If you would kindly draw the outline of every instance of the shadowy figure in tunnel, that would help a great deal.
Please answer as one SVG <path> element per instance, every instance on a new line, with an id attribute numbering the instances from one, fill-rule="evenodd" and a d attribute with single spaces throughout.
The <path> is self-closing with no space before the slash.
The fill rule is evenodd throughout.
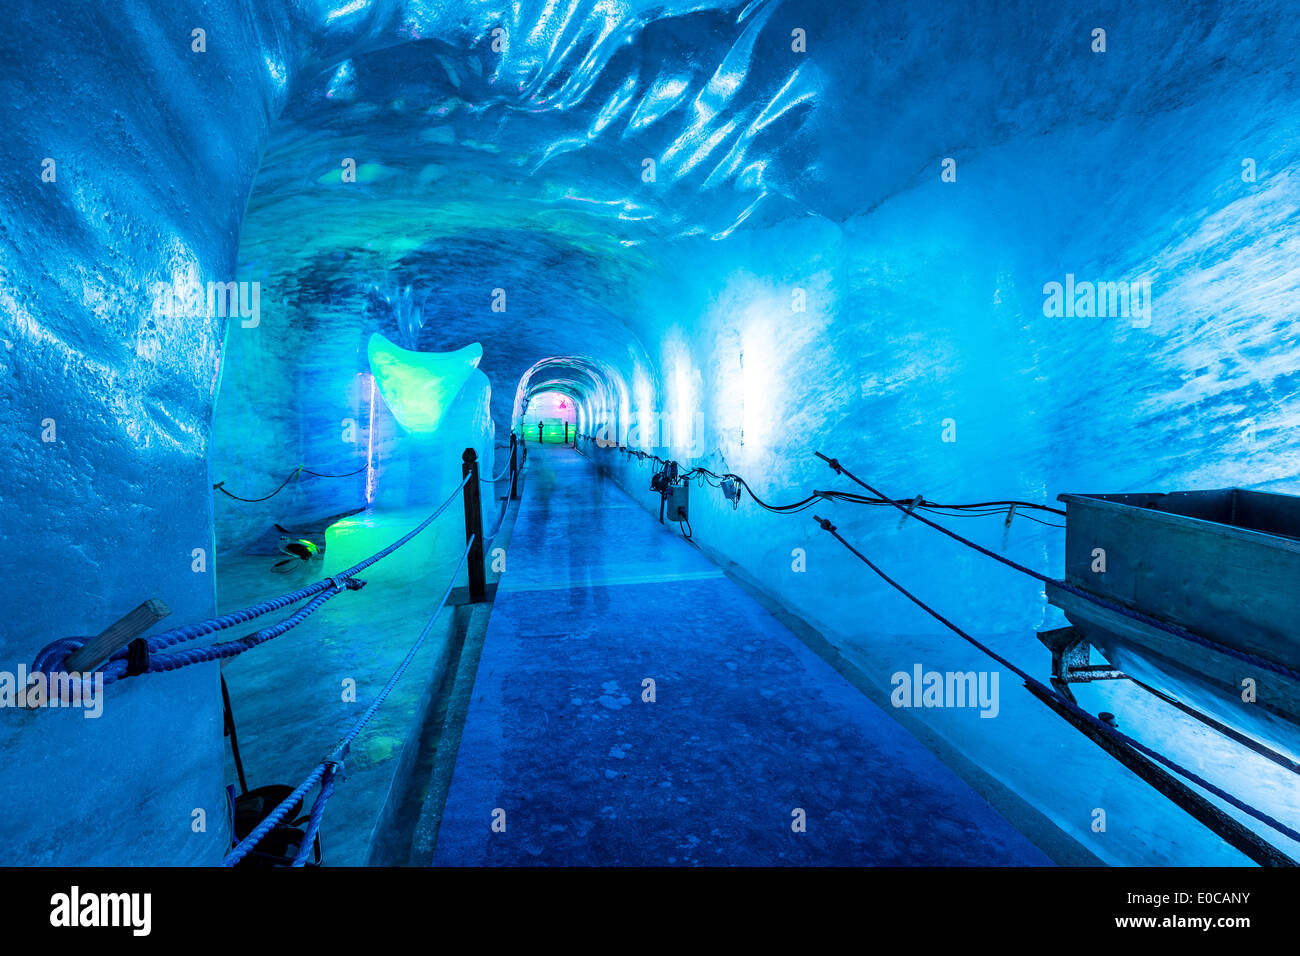
<path id="1" fill-rule="evenodd" d="M 536 559 L 549 562 L 538 576 L 552 585 L 536 595 L 540 602 L 563 601 L 568 612 L 570 632 L 578 636 L 600 625 L 609 604 L 607 589 L 599 584 L 612 570 L 606 567 L 606 536 L 610 531 L 603 519 L 608 481 L 602 473 L 568 447 L 539 450 L 532 463 L 529 493 L 534 503 L 531 516 L 540 546 Z"/>
<path id="2" fill-rule="evenodd" d="M 529 490 L 536 502 L 534 518 L 537 524 L 539 537 L 544 543 L 545 551 L 550 552 L 554 547 L 551 538 L 550 522 L 551 518 L 551 502 L 557 483 L 555 473 L 546 457 L 540 450 L 534 458 L 530 471 Z"/>
<path id="3" fill-rule="evenodd" d="M 604 624 L 605 613 L 609 607 L 608 585 L 601 583 L 610 576 L 613 569 L 607 565 L 606 536 L 608 532 L 604 518 L 608 481 L 604 472 L 575 453 L 574 457 L 584 465 L 586 484 L 586 507 L 569 509 L 568 548 L 573 589 L 569 592 L 570 606 L 574 610 L 590 607 L 596 624 Z"/>

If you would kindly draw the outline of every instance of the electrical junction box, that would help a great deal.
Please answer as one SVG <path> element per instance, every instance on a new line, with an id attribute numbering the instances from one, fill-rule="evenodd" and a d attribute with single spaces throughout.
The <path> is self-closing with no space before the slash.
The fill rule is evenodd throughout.
<path id="1" fill-rule="evenodd" d="M 689 484 L 682 483 L 671 485 L 666 489 L 665 500 L 665 520 L 680 521 L 688 521 L 688 500 Z"/>

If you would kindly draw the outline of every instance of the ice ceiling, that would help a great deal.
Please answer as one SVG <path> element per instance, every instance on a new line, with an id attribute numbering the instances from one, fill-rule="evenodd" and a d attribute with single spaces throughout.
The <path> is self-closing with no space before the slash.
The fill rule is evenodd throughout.
<path id="1" fill-rule="evenodd" d="M 645 306 L 681 278 L 682 258 L 697 263 L 737 229 L 779 228 L 809 217 L 841 227 L 932 180 L 945 156 L 961 158 L 964 181 L 992 187 L 983 213 L 1016 209 L 1014 230 L 993 221 L 978 227 L 1007 248 L 995 270 L 1016 274 L 1025 258 L 1017 246 L 1054 245 L 1072 265 L 1124 272 L 1174 269 L 1201 245 L 1220 257 L 1215 234 L 1163 249 L 1149 240 L 1155 195 L 1134 186 L 1160 172 L 1182 143 L 1160 118 L 1197 100 L 1210 106 L 1200 121 L 1218 124 L 1215 108 L 1253 98 L 1222 65 L 1267 61 L 1283 48 L 1257 34 L 1257 15 L 1206 6 L 1179 22 L 1172 7 L 1127 16 L 1118 8 L 1047 14 L 1030 4 L 993 17 L 974 5 L 937 11 L 901 3 L 862 8 L 828 3 L 350 3 L 298 6 L 289 25 L 262 14 L 257 32 L 292 39 L 263 51 L 275 118 L 242 224 L 238 275 L 258 280 L 318 345 L 345 340 L 359 323 L 411 346 L 442 351 L 482 341 L 499 421 L 508 420 L 516 381 L 536 360 L 581 355 L 608 381 L 648 376 L 657 394 L 664 371 L 651 343 L 664 337 L 664 319 Z M 1144 167 L 1119 189 L 1101 180 L 1119 155 Z M 1084 58 L 1093 21 L 1110 26 L 1112 50 Z M 955 237 L 938 226 L 931 250 Z M 993 166 L 965 166 L 983 151 Z M 1249 343 L 1231 342 L 1230 354 L 1249 353 Z M 1015 184 L 1015 164 L 1026 167 L 1018 195 Z M 995 153 L 1013 142 L 1017 157 Z M 1072 169 L 1050 169 L 1068 155 Z"/>
<path id="2" fill-rule="evenodd" d="M 316 339 L 353 338 L 337 327 L 368 320 L 400 334 L 409 346 L 439 350 L 481 340 L 499 414 L 508 419 L 516 380 L 535 360 L 578 354 L 613 375 L 646 364 L 634 305 L 665 278 L 643 246 L 680 237 L 723 237 L 748 219 L 843 214 L 861 190 L 827 190 L 821 157 L 808 148 L 824 78 L 814 59 L 792 51 L 794 31 L 824 26 L 825 15 L 797 17 L 777 4 L 549 3 L 513 5 L 459 4 L 453 17 L 440 6 L 415 3 L 391 10 L 355 3 L 321 12 L 327 30 L 363 34 L 366 49 L 289 84 L 253 190 L 241 238 L 240 277 L 257 277 L 298 314 L 312 313 Z M 583 363 L 575 363 L 571 379 L 581 384 Z M 491 308 L 495 289 L 505 292 L 496 312 Z"/>
<path id="3" fill-rule="evenodd" d="M 499 431 L 532 391 L 559 388 L 648 433 L 653 415 L 672 418 L 665 455 L 756 476 L 778 500 L 824 484 L 816 447 L 869 462 L 899 495 L 940 488 L 962 498 L 1050 497 L 1060 490 L 1244 485 L 1287 488 L 1300 468 L 1297 326 L 1288 296 L 1300 285 L 1300 198 L 1292 41 L 1265 9 L 1215 4 L 934 6 L 900 1 L 864 6 L 817 2 L 704 4 L 360 4 L 294 8 L 303 22 L 261 47 L 275 113 L 239 236 L 238 277 L 263 282 L 266 317 L 254 335 L 231 324 L 212 460 L 247 487 L 267 486 L 279 448 L 314 462 L 335 453 L 309 436 L 333 433 L 341 394 L 372 331 L 408 348 L 447 352 L 480 341 Z M 1149 287 L 1147 320 L 1048 314 L 1043 291 L 1066 278 Z M 777 565 L 802 535 L 784 530 L 753 563 Z M 1011 594 L 986 609 L 994 622 L 1026 606 Z M 1039 564 L 1051 565 L 1057 541 L 1023 542 Z"/>
<path id="4" fill-rule="evenodd" d="M 787 2 L 739 4 L 242 2 L 73 9 L 56 16 L 33 0 L 19 0 L 0 34 L 4 219 L 0 219 L 0 420 L 6 440 L 0 542 L 9 563 L 0 598 L 15 608 L 58 586 L 40 615 L 16 615 L 3 632 L 5 656 L 26 661 L 52 637 L 92 633 L 146 597 L 165 596 L 177 620 L 201 620 L 214 610 L 213 577 L 192 572 L 193 549 L 215 547 L 211 482 L 264 492 L 296 465 L 337 466 L 339 422 L 365 403 L 351 393 L 373 332 L 405 348 L 449 352 L 480 341 L 499 430 L 529 390 L 547 388 L 705 422 L 696 449 L 674 433 L 668 455 L 746 474 L 773 501 L 829 483 L 814 449 L 842 456 L 890 492 L 959 500 L 1237 485 L 1295 492 L 1299 467 L 1300 118 L 1294 66 L 1300 23 L 1282 4 Z M 707 539 L 829 634 L 908 634 L 931 626 L 843 566 L 818 563 L 809 528 L 740 511 L 697 526 Z M 1042 599 L 868 515 L 842 515 L 843 526 L 905 581 L 939 578 L 964 621 L 1032 639 Z M 62 731 L 79 759 L 4 794 L 25 807 L 81 790 L 83 779 L 142 780 L 154 766 L 153 691 L 130 688 L 103 727 Z M 220 793 L 220 703 L 209 680 L 176 678 L 190 703 L 167 736 L 179 758 L 152 798 L 189 813 L 197 787 Z M 181 279 L 262 281 L 260 325 L 156 314 L 148 289 Z M 1150 325 L 1043 312 L 1043 285 L 1069 276 L 1108 281 L 1151 280 Z M 1046 571 L 1060 565 L 1057 532 L 1014 529 L 1007 553 Z M 31 815 L 2 812 L 3 838 L 35 860 L 52 860 Z M 43 759 L 57 740 L 46 723 L 3 739 L 11 766 Z M 138 797 L 106 791 L 79 811 L 104 822 Z M 807 546 L 816 580 L 789 574 L 791 548 Z M 148 849 L 175 863 L 205 855 L 180 845 Z M 90 831 L 69 815 L 68 848 Z M 1106 29 L 1106 53 L 1091 49 L 1094 29 Z M 41 179 L 43 160 L 57 162 L 57 181 Z"/>

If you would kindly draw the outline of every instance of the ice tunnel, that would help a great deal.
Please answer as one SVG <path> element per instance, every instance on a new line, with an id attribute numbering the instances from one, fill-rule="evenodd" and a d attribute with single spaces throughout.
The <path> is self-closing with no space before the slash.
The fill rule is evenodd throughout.
<path id="1" fill-rule="evenodd" d="M 1300 26 L 1281 3 L 700 0 L 519 1 L 327 0 L 48 5 L 16 0 L 0 26 L 0 196 L 2 699 L 0 841 L 6 865 L 754 865 L 1243 866 L 1300 860 L 1300 649 L 1293 631 L 1300 543 L 1300 122 L 1294 66 Z"/>

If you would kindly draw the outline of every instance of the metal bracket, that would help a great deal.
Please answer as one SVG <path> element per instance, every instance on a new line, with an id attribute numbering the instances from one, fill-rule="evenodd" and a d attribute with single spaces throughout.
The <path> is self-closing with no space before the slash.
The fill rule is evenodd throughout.
<path id="1" fill-rule="evenodd" d="M 1109 665 L 1094 665 L 1090 663 L 1091 646 L 1073 626 L 1067 626 L 1050 630 L 1037 632 L 1037 638 L 1052 652 L 1051 683 L 1058 692 L 1071 701 L 1076 700 L 1067 686 L 1072 683 L 1082 683 L 1100 680 L 1128 679 L 1127 675 Z"/>

